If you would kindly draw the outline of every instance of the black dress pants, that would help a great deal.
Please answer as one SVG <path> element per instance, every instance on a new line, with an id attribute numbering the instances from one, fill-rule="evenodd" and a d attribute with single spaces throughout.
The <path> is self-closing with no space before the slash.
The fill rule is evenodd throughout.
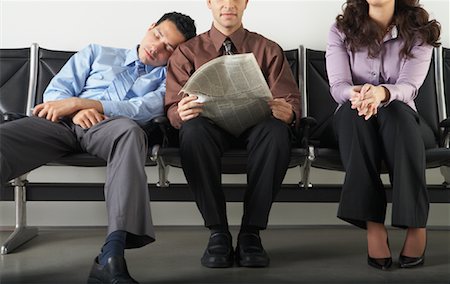
<path id="1" fill-rule="evenodd" d="M 429 203 L 425 177 L 425 149 L 436 145 L 432 131 L 418 114 L 407 105 L 399 101 L 393 101 L 388 106 L 379 108 L 378 115 L 367 120 L 357 115 L 357 110 L 351 109 L 350 101 L 340 107 L 334 117 L 334 128 L 337 136 L 341 157 L 346 173 L 338 213 L 338 217 L 359 227 L 366 228 L 366 221 L 384 223 L 386 208 L 386 197 L 382 182 L 380 178 L 382 159 L 384 161 L 389 173 L 390 181 L 393 189 L 392 204 L 392 226 L 420 228 L 426 227 L 429 208 Z"/>
<path id="2" fill-rule="evenodd" d="M 189 185 L 194 194 L 197 205 L 205 221 L 205 226 L 210 227 L 216 225 L 227 225 L 226 208 L 226 202 L 221 186 L 221 158 L 225 150 L 237 144 L 242 144 L 248 152 L 247 171 L 247 188 L 244 199 L 244 212 L 241 225 L 254 226 L 264 230 L 267 226 L 268 218 L 272 203 L 280 188 L 288 167 L 291 147 L 290 143 L 291 133 L 288 125 L 274 118 L 270 118 L 245 131 L 238 139 L 234 137 L 204 117 L 197 117 L 184 123 L 180 130 L 180 153 L 183 170 Z"/>

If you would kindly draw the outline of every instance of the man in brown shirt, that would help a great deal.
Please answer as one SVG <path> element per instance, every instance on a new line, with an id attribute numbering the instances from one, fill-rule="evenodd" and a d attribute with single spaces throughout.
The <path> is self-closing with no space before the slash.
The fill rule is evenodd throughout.
<path id="1" fill-rule="evenodd" d="M 169 60 L 168 67 L 165 103 L 168 118 L 174 127 L 180 129 L 180 156 L 185 175 L 207 227 L 212 231 L 207 247 L 201 260 L 202 265 L 209 267 L 229 267 L 233 265 L 234 255 L 226 214 L 226 203 L 221 187 L 221 157 L 224 151 L 233 146 L 240 145 L 248 150 L 248 186 L 244 201 L 244 213 L 236 249 L 236 260 L 238 265 L 250 267 L 266 267 L 269 263 L 269 258 L 261 243 L 259 231 L 266 228 L 270 209 L 273 201 L 280 188 L 288 166 L 290 154 L 291 127 L 300 117 L 300 94 L 294 78 L 280 46 L 258 34 L 245 30 L 242 25 L 242 16 L 249 0 L 208 0 L 208 8 L 213 12 L 213 24 L 210 30 L 180 45 Z M 268 102 L 273 116 L 248 129 L 236 138 L 201 115 L 203 103 L 196 102 L 197 96 L 180 96 L 179 92 L 192 74 L 204 63 L 230 52 L 235 53 L 253 53 L 265 77 L 274 99 Z M 231 41 L 231 50 L 223 48 L 226 41 Z"/>

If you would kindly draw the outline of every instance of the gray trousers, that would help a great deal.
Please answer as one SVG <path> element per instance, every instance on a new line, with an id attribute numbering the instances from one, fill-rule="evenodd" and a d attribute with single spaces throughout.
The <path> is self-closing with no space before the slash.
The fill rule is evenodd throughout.
<path id="1" fill-rule="evenodd" d="M 55 123 L 42 118 L 34 117 L 27 117 L 0 125 L 0 182 L 4 184 L 10 180 L 69 153 L 80 152 L 85 152 L 101 158 L 107 161 L 107 174 L 104 191 L 108 216 L 108 233 L 118 230 L 128 231 L 126 248 L 134 248 L 143 246 L 154 241 L 154 230 L 151 216 L 146 173 L 144 168 L 148 149 L 147 142 L 147 136 L 140 126 L 130 119 L 122 117 L 110 118 L 88 129 L 84 129 L 68 120 Z"/>

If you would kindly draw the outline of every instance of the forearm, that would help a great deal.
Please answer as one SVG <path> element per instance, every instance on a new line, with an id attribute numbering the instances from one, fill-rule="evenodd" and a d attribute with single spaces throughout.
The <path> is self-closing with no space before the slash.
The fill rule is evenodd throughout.
<path id="1" fill-rule="evenodd" d="M 177 108 L 177 104 L 172 104 L 167 111 L 167 116 L 172 126 L 178 129 L 181 127 L 182 123 L 182 121 L 178 113 Z"/>
<path id="2" fill-rule="evenodd" d="M 98 112 L 103 114 L 104 112 L 103 106 L 101 102 L 97 100 L 85 99 L 80 98 L 76 98 L 75 103 L 75 111 L 79 111 L 85 109 L 94 109 Z"/>
<path id="3" fill-rule="evenodd" d="M 64 101 L 64 105 L 65 103 L 69 109 L 70 116 L 75 114 L 79 111 L 87 109 L 95 109 L 98 113 L 103 113 L 103 107 L 100 101 L 75 97 L 70 98 L 61 100 L 61 101 Z"/>
<path id="4" fill-rule="evenodd" d="M 123 101 L 101 101 L 104 110 L 103 114 L 107 117 L 112 117 L 123 116 L 135 121 L 139 124 L 143 124 L 147 122 L 156 117 L 164 115 L 163 102 L 163 98 L 153 98 L 151 101 L 147 100 L 139 99 Z"/>
<path id="5" fill-rule="evenodd" d="M 383 102 L 386 105 L 395 100 L 401 101 L 405 103 L 408 103 L 412 101 L 416 98 L 418 92 L 418 88 L 410 84 L 406 83 L 407 84 L 385 84 L 379 85 L 385 88 L 389 94 L 389 98 Z"/>

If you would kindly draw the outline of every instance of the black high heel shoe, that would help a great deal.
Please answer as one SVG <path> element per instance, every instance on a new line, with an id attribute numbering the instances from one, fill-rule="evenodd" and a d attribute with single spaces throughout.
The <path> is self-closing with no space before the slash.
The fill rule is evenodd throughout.
<path id="1" fill-rule="evenodd" d="M 428 242 L 426 242 L 424 250 L 421 256 L 419 257 L 411 257 L 403 255 L 403 248 L 398 259 L 400 269 L 401 268 L 412 268 L 424 265 L 425 258 L 425 254 L 427 243 Z"/>
<path id="2" fill-rule="evenodd" d="M 368 255 L 367 261 L 368 259 L 368 264 L 373 267 L 382 270 L 388 270 L 392 265 L 392 257 L 384 258 L 373 258 Z"/>
<path id="3" fill-rule="evenodd" d="M 367 256 L 368 265 L 381 270 L 388 270 L 392 265 L 392 257 L 382 258 L 373 258 L 369 256 L 369 253 Z M 390 251 L 389 241 L 387 238 L 387 243 L 389 251 Z"/>
<path id="4" fill-rule="evenodd" d="M 399 259 L 399 267 L 402 268 L 412 268 L 420 266 L 424 264 L 425 256 L 425 254 L 419 257 L 410 257 L 400 254 Z"/>

